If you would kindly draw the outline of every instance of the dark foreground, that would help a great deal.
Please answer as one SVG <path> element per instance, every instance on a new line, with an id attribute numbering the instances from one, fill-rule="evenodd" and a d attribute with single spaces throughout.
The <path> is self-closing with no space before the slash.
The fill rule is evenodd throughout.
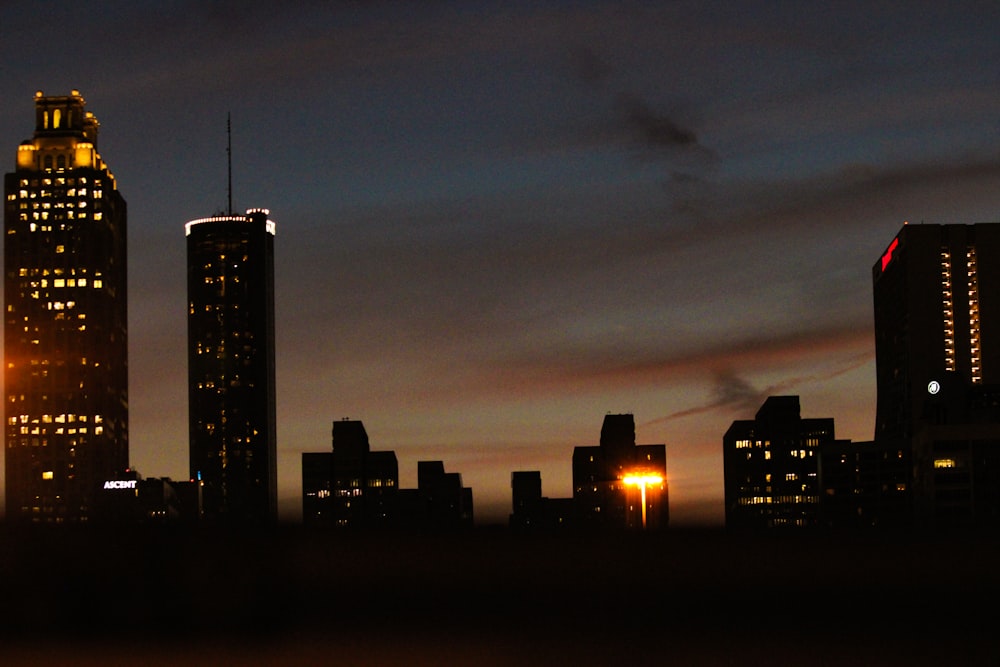
<path id="1" fill-rule="evenodd" d="M 310 532 L 294 525 L 263 532 L 0 529 L 0 665 L 548 665 L 998 665 L 1000 660 L 997 602 L 1000 597 L 1000 541 L 980 538 L 835 539 L 831 537 L 748 539 L 711 532 L 668 532 L 660 535 L 520 536 L 489 528 L 456 536 L 350 535 Z"/>

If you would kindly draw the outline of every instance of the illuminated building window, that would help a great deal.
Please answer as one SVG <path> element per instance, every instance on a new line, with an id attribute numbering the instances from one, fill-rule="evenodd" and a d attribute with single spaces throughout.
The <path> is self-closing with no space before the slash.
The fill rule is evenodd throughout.
<path id="1" fill-rule="evenodd" d="M 946 249 L 941 249 L 941 290 L 942 312 L 944 320 L 944 366 L 947 371 L 955 371 L 955 311 L 954 296 L 952 292 L 951 276 L 952 272 L 951 265 L 951 253 Z"/>
<path id="2" fill-rule="evenodd" d="M 954 459 L 935 459 L 934 464 L 934 468 L 956 468 L 956 463 Z"/>
<path id="3" fill-rule="evenodd" d="M 974 384 L 982 383 L 980 340 L 979 300 L 977 258 L 975 248 L 969 246 L 967 254 L 969 314 L 970 320 L 969 324 L 970 346 L 971 380 Z"/>

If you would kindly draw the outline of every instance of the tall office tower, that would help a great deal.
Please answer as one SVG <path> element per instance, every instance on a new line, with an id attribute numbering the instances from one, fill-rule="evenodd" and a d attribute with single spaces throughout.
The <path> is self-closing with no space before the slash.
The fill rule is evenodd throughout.
<path id="1" fill-rule="evenodd" d="M 820 517 L 819 476 L 820 449 L 834 443 L 834 420 L 830 418 L 801 419 L 799 396 L 769 396 L 752 420 L 735 420 L 723 437 L 725 518 L 726 529 L 751 532 L 791 528 L 812 528 L 818 526 Z"/>
<path id="2" fill-rule="evenodd" d="M 230 214 L 190 221 L 185 226 L 187 241 L 189 415 L 189 457 L 191 478 L 203 482 L 204 518 L 239 523 L 273 522 L 277 513 L 276 431 L 273 252 L 276 226 L 265 209 L 249 209 L 245 215 Z"/>
<path id="3" fill-rule="evenodd" d="M 68 522 L 87 520 L 102 482 L 128 467 L 128 424 L 126 204 L 110 171 L 97 152 L 98 120 L 86 110 L 84 98 L 75 90 L 65 97 L 35 93 L 36 122 L 33 138 L 19 145 L 15 171 L 5 175 L 4 233 L 6 480 L 6 516 L 13 521 Z"/>
<path id="4" fill-rule="evenodd" d="M 904 225 L 872 268 L 873 280 L 877 393 L 875 439 L 881 446 L 903 448 L 912 457 L 914 516 L 918 527 L 950 527 L 971 524 L 1000 525 L 1000 223 L 962 225 Z"/>
<path id="5" fill-rule="evenodd" d="M 664 444 L 636 445 L 634 418 L 630 413 L 605 416 L 602 427 L 599 446 L 575 446 L 572 459 L 573 497 L 576 508 L 576 519 L 584 526 L 618 529 L 624 528 L 647 529 L 666 528 L 668 521 L 668 495 L 666 479 L 666 454 Z"/>

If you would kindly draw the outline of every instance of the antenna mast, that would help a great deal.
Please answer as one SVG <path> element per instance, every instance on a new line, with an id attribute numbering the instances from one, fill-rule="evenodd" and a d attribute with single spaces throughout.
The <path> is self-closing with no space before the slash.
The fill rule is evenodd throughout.
<path id="1" fill-rule="evenodd" d="M 231 128 L 230 115 L 227 111 L 227 144 L 228 190 L 228 215 L 232 215 L 233 210 L 232 205 L 232 161 L 231 138 Z"/>

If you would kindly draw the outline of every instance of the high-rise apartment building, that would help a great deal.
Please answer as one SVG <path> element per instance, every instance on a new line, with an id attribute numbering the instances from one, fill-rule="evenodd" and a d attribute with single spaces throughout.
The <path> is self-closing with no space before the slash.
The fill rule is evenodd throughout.
<path id="1" fill-rule="evenodd" d="M 877 401 L 875 441 L 885 448 L 901 448 L 912 458 L 914 518 L 918 527 L 956 527 L 974 524 L 1000 525 L 1000 223 L 961 225 L 904 225 L 873 266 Z"/>
<path id="2" fill-rule="evenodd" d="M 332 451 L 302 454 L 303 488 L 303 522 L 308 525 L 358 529 L 368 529 L 392 525 L 396 518 L 395 513 L 398 488 L 398 462 L 394 451 L 372 451 L 366 430 L 360 420 L 344 420 L 332 422 Z"/>
<path id="3" fill-rule="evenodd" d="M 634 416 L 630 414 L 610 414 L 605 416 L 601 431 L 599 446 L 579 446 L 574 448 L 572 461 L 573 497 L 578 525 L 585 528 L 590 527 L 617 529 L 655 529 L 667 527 L 669 515 L 665 444 L 636 445 Z"/>
<path id="4" fill-rule="evenodd" d="M 76 90 L 65 96 L 35 95 L 35 134 L 18 147 L 15 171 L 5 175 L 4 240 L 4 298 L 6 509 L 8 519 L 41 522 L 86 521 L 104 481 L 128 467 L 127 271 L 126 262 L 126 206 L 115 179 L 97 151 L 98 120 L 85 109 L 85 99 Z"/>
<path id="5" fill-rule="evenodd" d="M 724 435 L 723 444 L 725 519 L 727 529 L 750 532 L 787 529 L 816 528 L 820 522 L 820 483 L 819 476 L 820 450 L 834 443 L 834 420 L 830 418 L 801 418 L 799 396 L 769 396 L 752 420 L 735 420 Z"/>
<path id="6" fill-rule="evenodd" d="M 185 226 L 187 241 L 189 417 L 189 454 L 191 478 L 202 482 L 205 520 L 221 520 L 241 523 L 271 521 L 277 517 L 276 429 L 273 253 L 276 227 L 265 209 L 249 209 L 245 215 L 228 214 L 190 221 Z"/>

